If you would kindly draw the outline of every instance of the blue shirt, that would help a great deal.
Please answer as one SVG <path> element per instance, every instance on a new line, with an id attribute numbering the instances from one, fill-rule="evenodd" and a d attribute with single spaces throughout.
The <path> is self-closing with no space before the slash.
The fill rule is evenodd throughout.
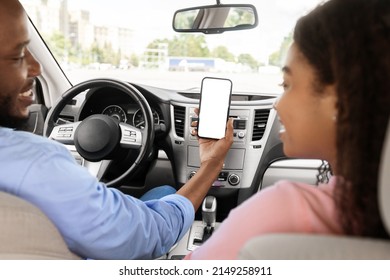
<path id="1" fill-rule="evenodd" d="M 83 257 L 95 259 L 153 259 L 166 253 L 186 232 L 192 224 L 194 217 L 194 207 L 188 199 L 180 195 L 174 194 L 166 196 L 161 199 L 144 202 L 140 200 L 125 194 L 116 189 L 107 187 L 90 174 L 88 170 L 78 164 L 64 145 L 28 132 L 14 131 L 10 129 L 0 127 L 0 190 L 10 193 L 23 198 L 39 207 L 54 223 L 61 233 L 70 249 L 77 254 Z"/>

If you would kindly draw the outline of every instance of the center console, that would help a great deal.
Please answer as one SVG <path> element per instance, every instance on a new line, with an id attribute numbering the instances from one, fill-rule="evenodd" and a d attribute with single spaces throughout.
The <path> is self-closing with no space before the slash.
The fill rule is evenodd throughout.
<path id="1" fill-rule="evenodd" d="M 262 106 L 232 105 L 230 109 L 229 116 L 234 119 L 233 123 L 234 131 L 234 142 L 226 157 L 223 168 L 217 179 L 212 186 L 216 188 L 234 189 L 249 188 L 252 182 L 269 134 L 276 115 L 272 107 L 272 103 Z M 179 181 L 183 184 L 195 175 L 200 166 L 199 147 L 197 137 L 190 134 L 193 129 L 192 123 L 197 120 L 197 116 L 194 111 L 196 106 L 190 104 L 186 105 L 181 104 L 172 106 L 172 114 L 175 127 L 172 131 L 174 140 L 172 144 L 175 151 L 174 155 L 177 166 L 176 171 Z M 177 113 L 178 108 L 180 108 L 180 114 Z"/>
<path id="2" fill-rule="evenodd" d="M 201 245 L 219 226 L 221 221 L 228 215 L 229 211 L 239 203 L 240 199 L 244 200 L 253 193 L 260 184 L 254 181 L 259 171 L 259 166 L 268 165 L 267 155 L 274 147 L 268 143 L 274 143 L 281 142 L 278 138 L 279 124 L 277 120 L 276 113 L 272 108 L 275 99 L 271 99 L 241 102 L 232 102 L 229 113 L 229 117 L 233 118 L 234 141 L 225 159 L 223 167 L 219 175 L 212 185 L 209 195 L 213 195 L 217 197 L 219 205 L 213 215 L 217 216 L 217 220 L 212 226 L 207 224 L 209 219 L 205 218 L 205 211 L 203 207 L 200 216 L 198 211 L 193 225 L 183 238 L 178 242 L 168 255 L 168 259 L 180 259 Z M 195 103 L 171 102 L 171 113 L 173 126 L 170 132 L 170 137 L 174 151 L 175 173 L 179 183 L 184 184 L 194 176 L 200 167 L 199 147 L 197 138 L 190 133 L 195 128 L 191 125 L 198 119 L 195 110 L 199 105 Z M 233 196 L 233 200 L 228 203 L 224 202 Z M 218 219 L 218 215 L 223 216 Z"/>

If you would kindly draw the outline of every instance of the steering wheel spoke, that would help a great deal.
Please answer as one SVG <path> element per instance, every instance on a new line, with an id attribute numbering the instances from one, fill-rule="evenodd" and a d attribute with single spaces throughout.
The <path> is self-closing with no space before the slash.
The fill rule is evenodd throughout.
<path id="1" fill-rule="evenodd" d="M 121 131 L 121 136 L 120 143 L 121 147 L 125 148 L 134 149 L 139 149 L 142 145 L 142 141 L 143 137 L 142 130 L 139 129 L 135 127 L 125 123 L 121 123 L 119 124 Z"/>
<path id="2" fill-rule="evenodd" d="M 77 128 L 81 122 L 76 122 L 74 123 L 70 123 L 54 126 L 52 131 L 50 134 L 49 138 L 64 144 L 68 145 L 72 145 L 74 144 L 75 132 Z"/>
<path id="3" fill-rule="evenodd" d="M 109 167 L 112 161 L 110 160 L 104 160 L 97 162 L 92 162 L 85 160 L 84 159 L 83 166 L 86 167 L 89 172 L 98 179 L 102 179 Z"/>
<path id="4" fill-rule="evenodd" d="M 82 157 L 78 152 L 75 146 L 73 145 L 65 144 L 65 146 L 70 152 L 78 164 L 84 167 L 94 176 L 98 179 L 102 179 L 109 167 L 112 162 L 112 160 L 103 160 L 95 162 L 89 161 Z"/>

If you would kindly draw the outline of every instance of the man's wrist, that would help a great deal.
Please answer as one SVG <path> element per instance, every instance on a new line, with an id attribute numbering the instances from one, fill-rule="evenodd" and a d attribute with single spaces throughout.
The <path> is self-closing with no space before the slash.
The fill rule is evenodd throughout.
<path id="1" fill-rule="evenodd" d="M 219 173 L 222 168 L 223 168 L 224 162 L 220 160 L 212 159 L 202 162 L 200 167 L 201 169 L 205 169 L 209 172 L 215 171 Z"/>

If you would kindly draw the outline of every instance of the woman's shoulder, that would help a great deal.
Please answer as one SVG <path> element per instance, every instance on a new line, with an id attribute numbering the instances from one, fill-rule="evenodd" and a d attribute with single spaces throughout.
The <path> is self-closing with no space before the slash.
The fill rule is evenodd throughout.
<path id="1" fill-rule="evenodd" d="M 279 205 L 280 209 L 277 210 L 283 213 L 295 220 L 298 213 L 301 218 L 299 222 L 303 224 L 299 228 L 303 227 L 309 232 L 327 232 L 338 233 L 342 231 L 338 222 L 333 192 L 337 179 L 336 177 L 332 177 L 329 182 L 325 184 L 313 185 L 299 182 L 283 181 L 278 182 L 267 190 L 268 194 L 267 195 L 265 190 L 263 195 L 259 194 L 259 197 L 264 196 L 261 201 L 268 200 L 268 203 Z"/>
<path id="2" fill-rule="evenodd" d="M 333 191 L 335 183 L 333 178 L 329 183 L 318 186 L 305 183 L 285 180 L 277 181 L 274 185 L 264 188 L 242 204 L 243 207 L 250 211 L 250 209 L 259 208 L 256 210 L 271 209 L 275 209 L 279 212 L 284 210 L 289 211 L 297 211 L 301 209 L 316 207 L 333 207 Z"/>
<path id="3" fill-rule="evenodd" d="M 264 191 L 268 191 L 273 192 L 279 194 L 286 194 L 290 195 L 294 194 L 298 195 L 307 194 L 318 196 L 332 196 L 334 187 L 335 187 L 337 178 L 332 176 L 328 183 L 324 183 L 317 185 L 310 184 L 302 182 L 298 182 L 285 180 L 281 180 L 275 183 L 273 186 L 265 188 Z"/>

